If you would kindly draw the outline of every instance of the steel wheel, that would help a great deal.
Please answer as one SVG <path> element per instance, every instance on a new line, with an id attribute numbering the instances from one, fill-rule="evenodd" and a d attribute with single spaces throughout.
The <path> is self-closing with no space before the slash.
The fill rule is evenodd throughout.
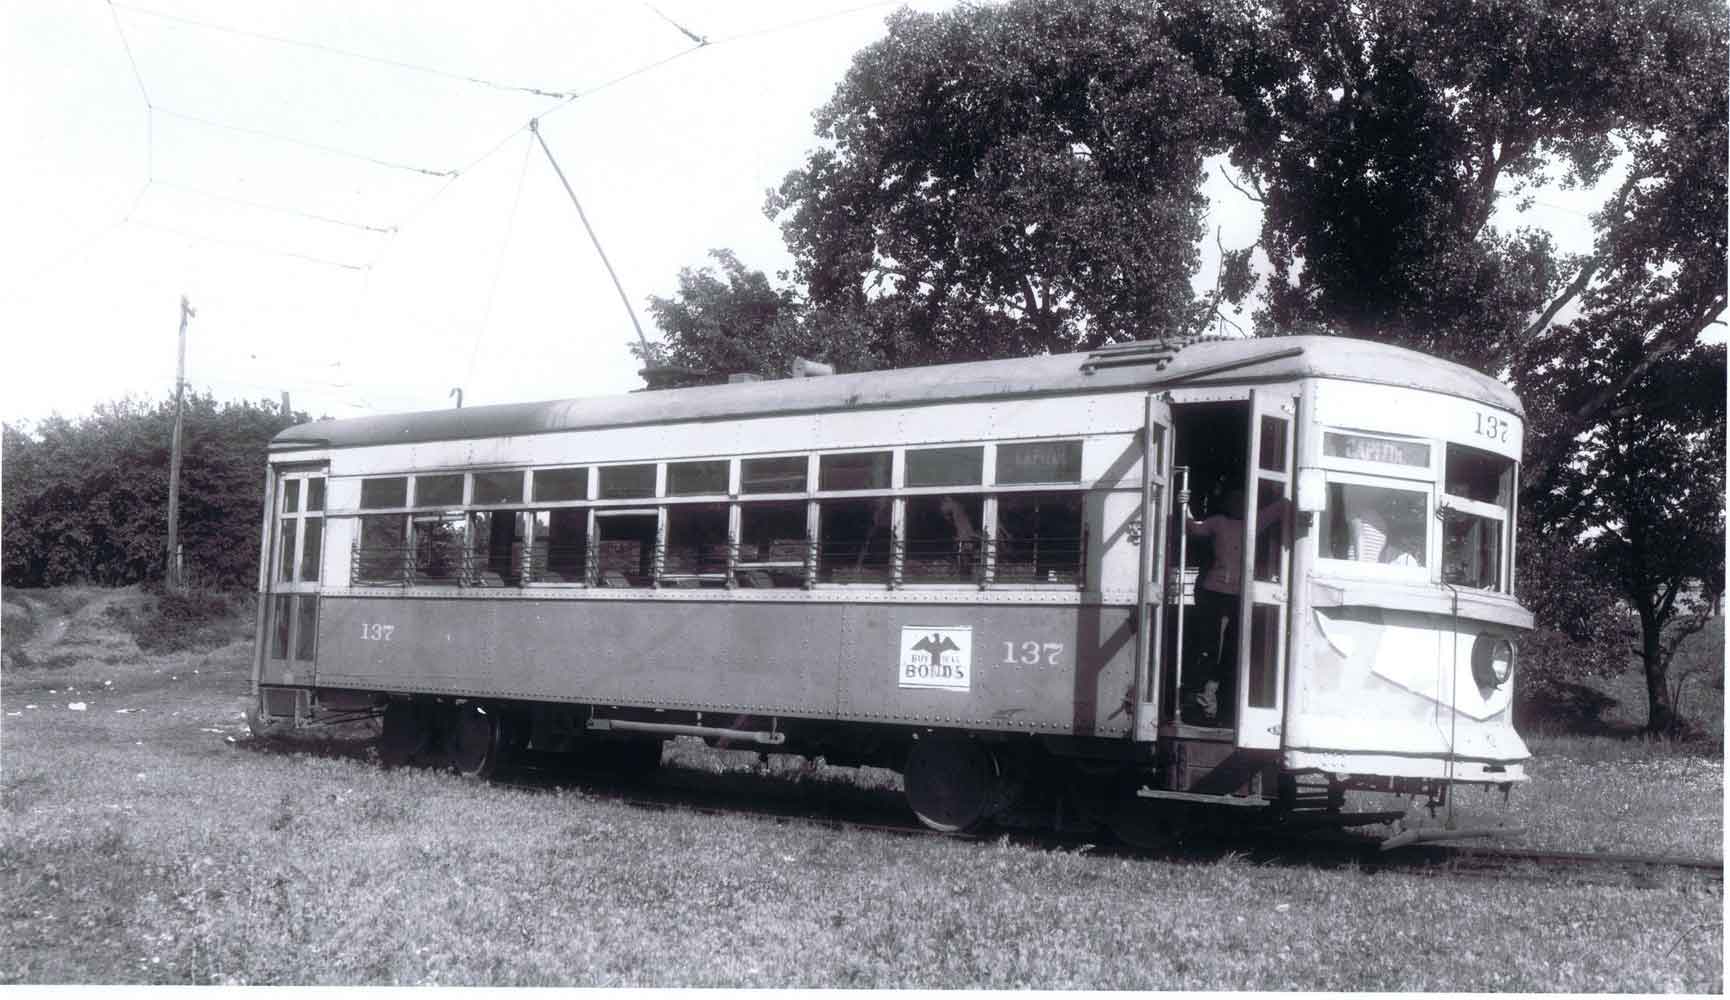
<path id="1" fill-rule="evenodd" d="M 990 813 L 998 778 L 996 763 L 991 754 L 972 740 L 925 739 L 914 742 L 905 771 L 905 786 L 908 803 L 920 821 L 929 828 L 943 832 L 963 832 L 977 827 Z"/>
<path id="2" fill-rule="evenodd" d="M 506 756 L 506 744 L 502 715 L 495 709 L 471 702 L 456 708 L 448 723 L 446 741 L 446 754 L 454 769 L 466 776 L 484 779 L 491 778 L 497 771 Z"/>
<path id="3" fill-rule="evenodd" d="M 424 712 L 418 706 L 409 702 L 390 702 L 384 713 L 382 732 L 378 746 L 382 762 L 388 767 L 401 767 L 424 758 L 433 747 L 433 733 Z"/>

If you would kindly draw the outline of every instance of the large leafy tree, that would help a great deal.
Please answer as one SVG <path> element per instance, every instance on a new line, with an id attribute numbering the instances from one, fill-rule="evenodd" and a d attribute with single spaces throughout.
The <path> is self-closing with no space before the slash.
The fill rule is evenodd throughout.
<path id="1" fill-rule="evenodd" d="M 1603 255 L 1562 260 L 1541 230 L 1497 226 L 1496 211 L 1550 180 L 1593 186 L 1634 157 L 1637 162 L 1615 198 L 1612 214 L 1639 194 L 1648 161 L 1677 146 L 1670 131 L 1680 104 L 1703 102 L 1675 98 L 1723 74 L 1722 5 L 1708 0 L 1543 0 L 1505 4 L 1476 0 L 1394 0 L 1376 4 L 1282 0 L 1225 5 L 1196 1 L 1166 8 L 1167 31 L 1203 72 L 1220 80 L 1242 109 L 1244 133 L 1230 154 L 1245 189 L 1264 209 L 1261 245 L 1272 265 L 1262 327 L 1279 331 L 1315 327 L 1399 342 L 1499 372 L 1528 339 L 1589 287 Z"/>
<path id="2" fill-rule="evenodd" d="M 4 429 L 5 485 L 0 494 L 0 535 L 3 539 L 3 579 L 6 586 L 36 586 L 83 582 L 118 585 L 161 579 L 165 566 L 169 456 L 174 406 L 170 399 L 151 404 L 131 399 L 101 406 L 78 421 L 52 416 L 29 431 L 8 425 Z M 269 438 L 306 415 L 287 418 L 272 404 L 218 403 L 206 394 L 193 394 L 186 398 L 180 520 L 186 562 L 197 578 L 217 586 L 247 587 L 255 580 L 266 452 Z"/>
<path id="3" fill-rule="evenodd" d="M 1702 619 L 1676 611 L 1685 594 L 1721 587 L 1722 544 L 1704 544 L 1716 523 L 1705 508 L 1659 514 L 1652 497 L 1722 498 L 1721 460 L 1704 461 L 1699 442 L 1723 438 L 1722 380 L 1699 398 L 1699 337 L 1725 309 L 1726 12 L 1721 0 L 1398 0 L 1370 5 L 1337 0 L 1268 0 L 1224 6 L 1197 0 L 1163 8 L 1169 37 L 1240 104 L 1244 132 L 1230 154 L 1243 188 L 1264 210 L 1260 245 L 1272 264 L 1259 326 L 1268 331 L 1319 329 L 1399 342 L 1511 378 L 1527 402 L 1530 430 L 1523 490 L 1534 546 L 1557 557 L 1530 564 L 1525 586 L 1549 631 L 1579 639 L 1584 600 L 1605 624 L 1619 616 L 1599 597 L 1614 592 L 1639 618 L 1637 651 L 1648 672 L 1653 728 L 1674 723 L 1662 680 L 1674 636 Z M 1608 186 L 1588 253 L 1560 256 L 1544 232 L 1498 225 L 1497 209 L 1518 204 L 1542 183 Z M 1677 397 L 1706 401 L 1678 411 Z"/>
<path id="4" fill-rule="evenodd" d="M 1116 0 L 1019 0 L 1001 6 L 965 5 L 941 15 L 901 10 L 889 19 L 887 37 L 860 52 L 833 98 L 815 116 L 822 145 L 771 194 L 767 208 L 778 219 L 812 305 L 829 313 L 862 318 L 873 350 L 891 364 L 1023 354 L 1172 330 L 1195 320 L 1188 278 L 1195 269 L 1206 204 L 1199 190 L 1203 157 L 1224 149 L 1235 117 L 1217 82 L 1203 77 L 1169 44 L 1144 5 Z"/>

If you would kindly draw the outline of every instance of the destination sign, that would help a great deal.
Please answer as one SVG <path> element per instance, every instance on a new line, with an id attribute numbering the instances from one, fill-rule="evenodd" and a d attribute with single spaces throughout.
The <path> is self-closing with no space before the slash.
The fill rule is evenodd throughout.
<path id="1" fill-rule="evenodd" d="M 1353 460 L 1428 468 L 1430 464 L 1430 447 L 1427 443 L 1332 432 L 1325 432 L 1324 437 L 1324 455 Z"/>

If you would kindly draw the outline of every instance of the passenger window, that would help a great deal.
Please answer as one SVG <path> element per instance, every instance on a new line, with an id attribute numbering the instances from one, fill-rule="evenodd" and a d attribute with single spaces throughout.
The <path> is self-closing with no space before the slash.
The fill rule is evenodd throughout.
<path id="1" fill-rule="evenodd" d="M 306 504 L 304 509 L 308 512 L 323 512 L 324 505 L 325 480 L 321 477 L 315 477 L 307 479 Z"/>
<path id="2" fill-rule="evenodd" d="M 1078 440 L 1064 441 L 1032 442 L 999 445 L 997 449 L 996 482 L 1002 485 L 1079 482 L 1080 478 L 1082 443 Z"/>
<path id="3" fill-rule="evenodd" d="M 975 446 L 910 450 L 905 453 L 905 486 L 910 487 L 967 486 L 982 483 L 983 459 L 983 447 Z"/>
<path id="4" fill-rule="evenodd" d="M 914 496 L 905 501 L 905 539 L 902 577 L 908 583 L 969 582 L 977 580 L 980 567 L 980 530 L 983 525 L 983 497 L 976 495 L 956 496 Z"/>
<path id="5" fill-rule="evenodd" d="M 648 587 L 653 579 L 657 524 L 656 514 L 632 514 L 597 516 L 597 585 L 605 587 Z"/>
<path id="6" fill-rule="evenodd" d="M 723 495 L 728 492 L 728 462 L 724 460 L 708 461 L 674 462 L 667 465 L 667 492 L 668 496 Z"/>
<path id="7" fill-rule="evenodd" d="M 808 465 L 805 455 L 773 458 L 745 459 L 741 463 L 741 492 L 750 494 L 805 492 L 808 482 Z"/>
<path id="8" fill-rule="evenodd" d="M 602 467 L 599 471 L 599 498 L 604 499 L 622 499 L 654 497 L 656 465 L 650 464 Z"/>
<path id="9" fill-rule="evenodd" d="M 413 582 L 422 585 L 460 585 L 468 580 L 470 567 L 466 516 L 459 514 L 454 516 L 440 515 L 425 515 L 413 517 L 411 524 L 413 555 Z"/>
<path id="10" fill-rule="evenodd" d="M 531 573 L 533 582 L 564 583 L 582 583 L 586 581 L 588 549 L 588 510 L 581 508 L 560 508 L 532 512 Z"/>
<path id="11" fill-rule="evenodd" d="M 736 579 L 741 586 L 787 588 L 804 586 L 808 545 L 807 536 L 806 503 L 802 501 L 779 501 L 740 504 L 740 550 L 736 567 Z"/>
<path id="12" fill-rule="evenodd" d="M 819 460 L 819 489 L 826 491 L 843 491 L 877 489 L 889 489 L 891 480 L 892 453 L 887 451 L 878 452 L 822 455 Z"/>
<path id="13" fill-rule="evenodd" d="M 578 501 L 587 499 L 588 468 L 584 467 L 536 470 L 532 475 L 532 499 L 537 502 Z"/>
<path id="14" fill-rule="evenodd" d="M 892 501 L 888 497 L 866 499 L 825 501 L 819 507 L 818 581 L 828 583 L 883 583 L 888 581 L 890 568 Z"/>
<path id="15" fill-rule="evenodd" d="M 389 477 L 385 478 L 364 479 L 362 483 L 360 507 L 364 509 L 380 509 L 399 508 L 407 506 L 407 477 Z"/>
<path id="16" fill-rule="evenodd" d="M 282 484 L 283 488 L 283 502 L 282 509 L 284 513 L 296 513 L 299 509 L 299 499 L 300 479 L 285 479 Z"/>
<path id="17" fill-rule="evenodd" d="M 414 505 L 418 507 L 441 507 L 460 506 L 463 502 L 463 475 L 415 476 Z"/>
<path id="18" fill-rule="evenodd" d="M 667 540 L 661 581 L 676 586 L 726 586 L 728 559 L 728 506 L 724 504 L 682 504 L 667 506 Z"/>
<path id="19" fill-rule="evenodd" d="M 398 584 L 406 582 L 405 518 L 401 515 L 373 515 L 360 518 L 360 537 L 355 566 L 356 578 L 362 582 L 381 582 Z"/>
<path id="20" fill-rule="evenodd" d="M 474 473 L 472 504 L 477 505 L 514 504 L 522 502 L 523 492 L 523 473 L 519 471 Z"/>
<path id="21" fill-rule="evenodd" d="M 472 514 L 471 535 L 474 542 L 474 565 L 477 582 L 484 586 L 516 586 L 522 579 L 522 519 L 518 511 L 499 510 L 495 511 L 479 511 Z"/>
<path id="22" fill-rule="evenodd" d="M 994 579 L 999 582 L 1058 583 L 1078 584 L 1083 580 L 1083 496 L 1078 493 L 1021 493 L 998 497 Z"/>

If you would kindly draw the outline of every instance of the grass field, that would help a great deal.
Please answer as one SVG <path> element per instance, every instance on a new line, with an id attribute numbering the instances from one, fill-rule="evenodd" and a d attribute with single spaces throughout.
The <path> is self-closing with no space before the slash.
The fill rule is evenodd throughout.
<path id="1" fill-rule="evenodd" d="M 490 786 L 435 772 L 382 770 L 363 753 L 261 750 L 244 733 L 249 625 L 207 629 L 205 651 L 141 653 L 130 636 L 143 598 L 132 591 L 7 595 L 0 695 L 0 982 L 1074 988 L 1723 992 L 1722 889 L 1683 881 L 1640 888 L 1425 877 L 1315 866 L 1298 859 L 1260 866 L 1229 850 L 1158 859 L 1098 856 L 1089 850 L 904 837 L 736 815 L 634 808 L 581 781 L 535 790 Z M 1607 738 L 1556 737 L 1537 744 L 1531 782 L 1508 807 L 1532 829 L 1528 843 L 1718 856 L 1722 839 L 1722 760 L 1685 745 L 1603 742 Z M 748 780 L 769 791 L 827 785 L 890 801 L 892 775 L 800 766 L 779 757 L 765 773 L 745 755 L 721 755 L 677 743 L 661 784 Z"/>

